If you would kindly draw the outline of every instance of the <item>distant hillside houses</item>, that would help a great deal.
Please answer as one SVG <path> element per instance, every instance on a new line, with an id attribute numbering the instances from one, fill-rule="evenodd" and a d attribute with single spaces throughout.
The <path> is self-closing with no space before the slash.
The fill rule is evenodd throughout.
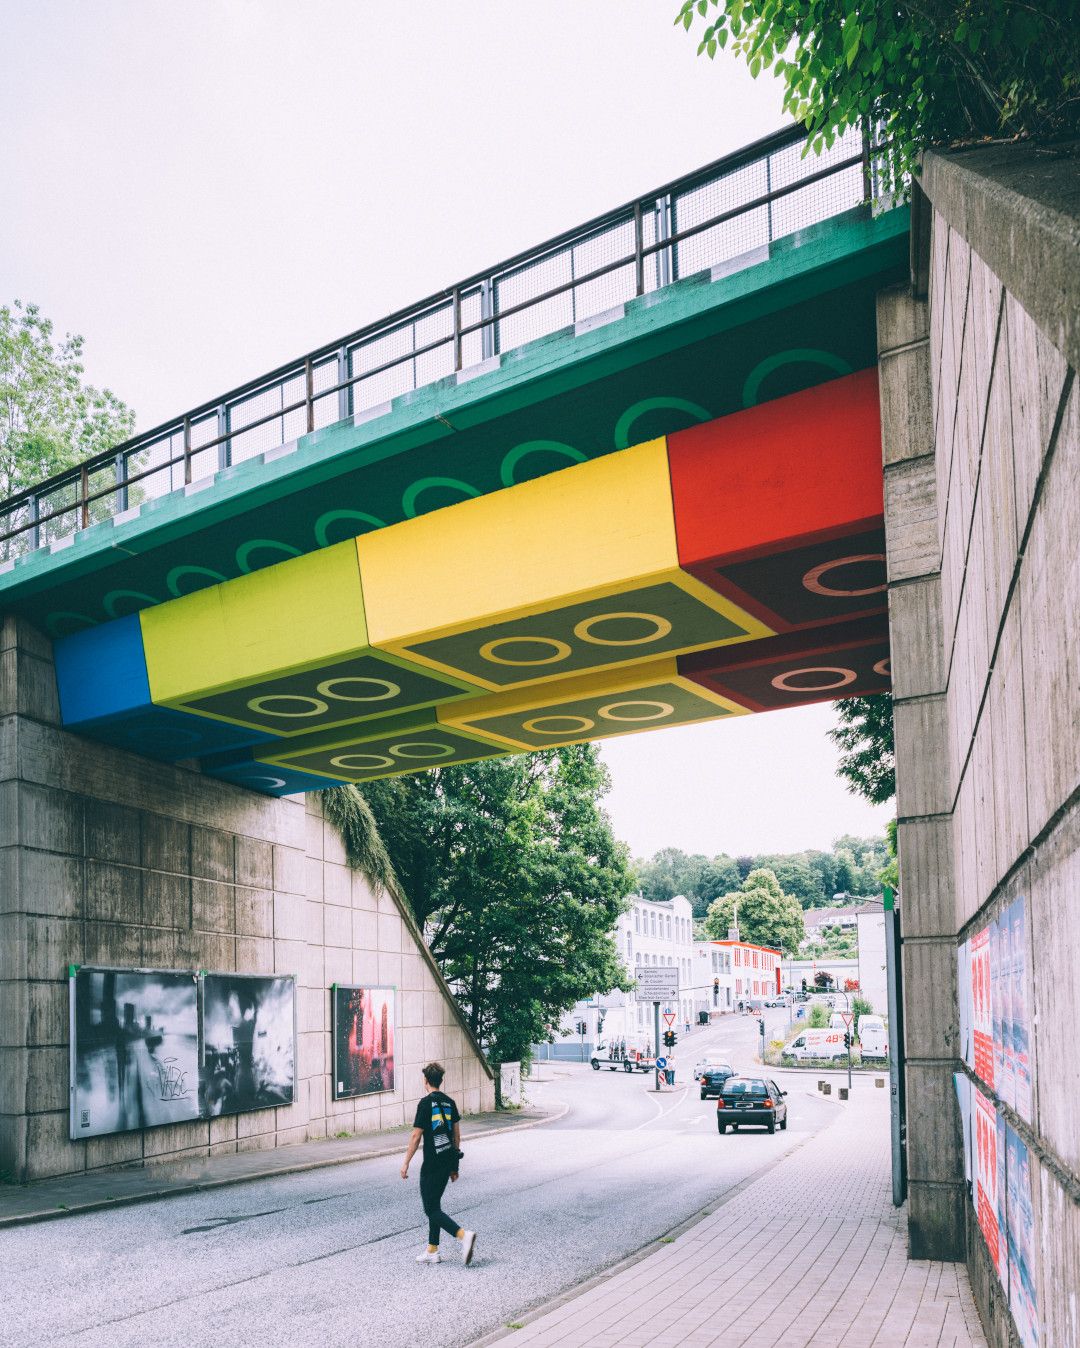
<path id="1" fill-rule="evenodd" d="M 857 905 L 841 908 L 810 908 L 803 913 L 805 933 L 799 949 L 804 949 L 823 940 L 828 931 L 856 931 L 860 915 L 883 913 L 883 901 L 880 897 L 861 902 Z"/>

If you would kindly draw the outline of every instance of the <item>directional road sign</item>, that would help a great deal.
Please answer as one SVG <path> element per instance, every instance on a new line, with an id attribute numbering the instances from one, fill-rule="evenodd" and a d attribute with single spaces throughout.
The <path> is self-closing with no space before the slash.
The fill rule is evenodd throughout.
<path id="1" fill-rule="evenodd" d="M 667 1003 L 678 999 L 678 968 L 665 966 L 636 966 L 635 971 L 635 978 L 637 982 L 636 994 L 639 1002 Z"/>
<path id="2" fill-rule="evenodd" d="M 666 1069 L 668 1062 L 667 1058 L 663 1056 L 656 1058 L 656 1067 L 660 1070 Z"/>

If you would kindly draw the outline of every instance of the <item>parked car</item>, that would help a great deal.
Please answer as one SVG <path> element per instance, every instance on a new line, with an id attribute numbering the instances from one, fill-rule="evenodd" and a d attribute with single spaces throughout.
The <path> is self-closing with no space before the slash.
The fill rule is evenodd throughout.
<path id="1" fill-rule="evenodd" d="M 704 1099 L 719 1095 L 725 1082 L 735 1075 L 733 1067 L 729 1063 L 713 1061 L 705 1065 L 700 1076 L 700 1098 Z"/>
<path id="2" fill-rule="evenodd" d="M 773 1080 L 746 1076 L 732 1076 L 725 1082 L 717 1102 L 717 1129 L 722 1135 L 730 1125 L 734 1129 L 746 1125 L 764 1126 L 771 1135 L 778 1125 L 783 1132 L 787 1126 L 787 1107 L 785 1101 L 786 1094 Z"/>
<path id="3" fill-rule="evenodd" d="M 765 999 L 763 1004 L 766 1008 L 785 1007 L 787 1004 L 787 998 L 781 995 Z"/>

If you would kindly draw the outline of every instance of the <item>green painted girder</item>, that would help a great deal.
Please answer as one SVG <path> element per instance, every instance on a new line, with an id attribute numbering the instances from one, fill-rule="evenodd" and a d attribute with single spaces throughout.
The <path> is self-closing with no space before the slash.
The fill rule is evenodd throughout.
<path id="1" fill-rule="evenodd" d="M 114 618 L 336 541 L 637 443 L 872 365 L 876 360 L 875 292 L 906 274 L 909 210 L 898 207 L 874 218 L 861 207 L 772 244 L 769 257 L 716 279 L 709 270 L 629 302 L 610 317 L 552 333 L 482 366 L 398 397 L 389 405 L 303 437 L 292 446 L 249 460 L 31 553 L 0 573 L 0 609 L 24 613 L 56 636 Z"/>

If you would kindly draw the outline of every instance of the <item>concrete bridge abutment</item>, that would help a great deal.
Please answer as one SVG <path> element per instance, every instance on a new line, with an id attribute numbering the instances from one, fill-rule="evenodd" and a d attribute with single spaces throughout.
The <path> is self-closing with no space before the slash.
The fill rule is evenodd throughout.
<path id="1" fill-rule="evenodd" d="M 320 797 L 264 797 L 182 767 L 158 763 L 68 733 L 60 728 L 50 641 L 23 619 L 0 619 L 0 1175 L 19 1180 L 261 1148 L 406 1124 L 422 1091 L 420 1066 L 437 1057 L 448 1067 L 448 1084 L 469 1112 L 494 1107 L 493 1079 L 409 914 L 348 866 L 339 834 L 323 817 Z M 69 964 L 258 974 L 287 973 L 297 977 L 294 1104 L 72 1141 L 69 1137 Z M 331 1088 L 330 987 L 334 982 L 396 988 L 395 1085 L 393 1090 L 335 1102 Z"/>
<path id="2" fill-rule="evenodd" d="M 1080 1283 L 1080 1056 L 1075 1047 L 1080 939 L 1080 399 L 1075 376 L 1080 349 L 1080 214 L 1074 158 L 1016 144 L 927 158 L 914 213 L 913 279 L 926 297 L 900 286 L 879 296 L 878 321 L 902 903 L 910 1249 L 913 1257 L 966 1260 L 992 1343 L 1030 1342 L 1033 1322 L 1043 1343 L 1077 1343 L 1075 1289 Z M 982 1062 L 969 980 L 981 978 L 966 943 L 986 941 Z M 1007 917 L 1019 903 L 1027 929 L 1021 945 Z M 1026 1053 L 1026 1085 L 1010 1058 Z"/>

